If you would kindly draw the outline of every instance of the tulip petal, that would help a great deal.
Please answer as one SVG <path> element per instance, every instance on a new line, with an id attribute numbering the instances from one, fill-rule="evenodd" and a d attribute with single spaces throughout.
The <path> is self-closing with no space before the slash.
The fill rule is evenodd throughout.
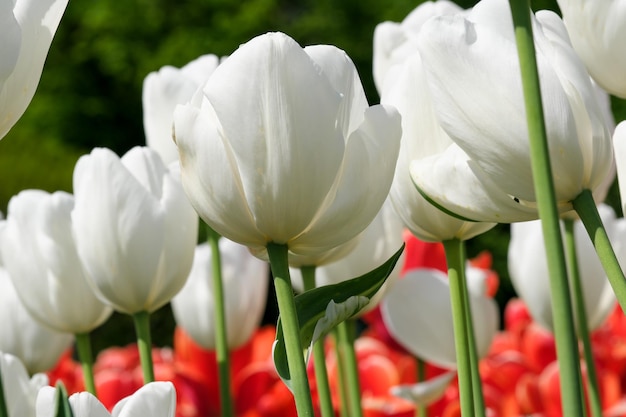
<path id="1" fill-rule="evenodd" d="M 447 279 L 446 275 L 439 271 L 428 269 L 418 269 L 410 272 L 389 289 L 388 293 L 381 303 L 381 312 L 386 325 L 393 337 L 407 349 L 419 357 L 438 366 L 448 369 L 456 369 L 456 357 L 452 316 L 452 310 Z M 474 328 L 478 356 L 483 357 L 487 352 L 494 336 L 498 329 L 498 311 L 494 301 L 486 296 L 470 294 Z"/>
<path id="2" fill-rule="evenodd" d="M 344 139 L 336 123 L 341 97 L 302 48 L 292 39 L 282 33 L 272 33 L 255 38 L 243 45 L 218 67 L 204 87 L 204 93 L 214 108 L 221 125 L 221 131 L 230 144 L 233 158 L 240 173 L 241 184 L 259 230 L 276 242 L 283 244 L 306 230 L 325 202 L 326 197 L 339 172 L 344 151 Z"/>
<path id="3" fill-rule="evenodd" d="M 178 106 L 175 112 L 174 121 L 175 138 L 179 151 L 181 167 L 181 177 L 184 188 L 190 202 L 202 218 L 216 231 L 234 241 L 251 247 L 264 248 L 269 239 L 257 229 L 254 218 L 248 206 L 244 193 L 242 182 L 235 158 L 228 142 L 221 133 L 221 126 L 210 104 L 199 91 L 195 95 L 191 104 Z M 211 197 L 215 195 L 220 195 L 219 200 Z"/>
<path id="4" fill-rule="evenodd" d="M 448 372 L 426 381 L 411 385 L 402 385 L 396 386 L 391 389 L 391 393 L 396 396 L 406 399 L 418 405 L 429 405 L 439 399 L 444 395 L 445 391 L 456 375 L 456 372 Z"/>
<path id="5" fill-rule="evenodd" d="M 0 138 L 4 137 L 9 130 L 23 114 L 34 95 L 52 39 L 69 0 L 22 0 L 18 2 L 8 2 L 9 5 L 14 4 L 15 17 L 21 29 L 21 43 L 12 44 L 19 47 L 19 56 L 14 64 L 6 64 L 5 71 L 12 66 L 13 70 L 9 77 L 0 83 L 0 96 L 4 99 L 0 100 Z M 7 36 L 12 36 L 14 41 L 16 36 L 14 22 L 9 18 Z M 3 43 L 8 41 L 5 37 L 5 27 L 2 26 Z M 15 57 L 14 49 L 8 56 L 9 59 Z"/>
<path id="6" fill-rule="evenodd" d="M 507 195 L 493 183 L 477 164 L 473 161 L 457 146 L 452 143 L 446 151 L 435 156 L 411 162 L 410 167 L 411 178 L 418 190 L 430 200 L 453 215 L 471 221 L 478 221 L 504 223 L 536 219 L 538 215 L 536 207 L 532 204 L 521 200 L 516 196 Z M 564 210 L 572 208 L 568 206 Z"/>
<path id="7" fill-rule="evenodd" d="M 88 392 L 81 392 L 72 395 L 68 398 L 71 405 L 72 411 L 75 417 L 89 416 L 90 417 L 112 417 L 100 401 L 95 396 Z"/>
<path id="8" fill-rule="evenodd" d="M 439 124 L 430 98 L 423 68 L 418 53 L 406 60 L 404 64 L 396 68 L 394 76 L 388 81 L 381 99 L 381 103 L 392 105 L 402 114 L 408 116 L 402 118 L 402 140 L 394 178 L 390 192 L 390 196 L 397 213 L 413 234 L 426 241 L 440 241 L 455 238 L 468 239 L 489 229 L 495 225 L 491 224 L 464 221 L 446 214 L 435 207 L 423 197 L 415 187 L 410 177 L 409 168 L 411 160 L 424 158 L 443 151 L 453 142 Z"/>
<path id="9" fill-rule="evenodd" d="M 380 210 L 388 194 L 393 176 L 393 169 L 388 169 L 395 164 L 398 156 L 400 137 L 400 117 L 395 109 L 380 105 L 367 108 L 362 126 L 350 135 L 346 147 L 342 170 L 333 190 L 329 194 L 333 202 L 314 223 L 311 229 L 301 235 L 289 246 L 294 253 L 323 251 L 346 242 L 364 230 Z"/>
<path id="10" fill-rule="evenodd" d="M 174 386 L 171 382 L 165 382 L 159 381 L 149 383 L 141 388 L 132 395 L 119 402 L 112 410 L 112 417 L 144 417 L 148 416 L 155 417 L 174 417 L 176 406 L 176 393 Z"/>
<path id="11" fill-rule="evenodd" d="M 73 213 L 74 228 L 78 251 L 89 273 L 88 277 L 101 296 L 116 309 L 130 314 L 145 310 L 149 292 L 158 267 L 164 240 L 163 218 L 165 214 L 155 197 L 141 184 L 112 151 L 102 148 L 95 148 L 90 155 L 81 157 L 75 166 L 74 175 L 75 209 Z M 124 277 L 126 285 L 120 285 L 120 277 Z M 152 153 L 153 157 L 160 161 L 158 154 Z M 92 244 L 94 239 L 98 241 L 97 245 Z"/>
<path id="12" fill-rule="evenodd" d="M 523 200 L 536 201 L 531 171 L 528 133 L 518 60 L 512 25 L 505 25 L 511 18 L 507 3 L 496 0 L 483 2 L 475 8 L 468 18 L 443 16 L 432 19 L 424 25 L 419 37 L 419 46 L 428 74 L 435 105 L 442 125 L 451 137 L 480 167 L 500 189 Z M 581 149 L 577 137 L 577 118 L 580 112 L 571 108 L 580 105 L 570 101 L 570 97 L 562 85 L 563 81 L 554 68 L 556 57 L 567 53 L 561 44 L 549 41 L 542 31 L 540 25 L 535 24 L 537 36 L 542 38 L 537 47 L 537 56 L 553 172 L 559 202 L 574 198 L 581 192 L 581 185 L 588 175 L 592 159 L 583 157 L 588 148 Z M 579 80 L 567 79 L 576 85 Z M 578 64 L 577 72 L 584 71 Z M 569 66 L 578 63 L 570 60 Z M 578 133 L 587 136 L 587 131 Z M 590 90 L 588 78 L 586 88 Z"/>

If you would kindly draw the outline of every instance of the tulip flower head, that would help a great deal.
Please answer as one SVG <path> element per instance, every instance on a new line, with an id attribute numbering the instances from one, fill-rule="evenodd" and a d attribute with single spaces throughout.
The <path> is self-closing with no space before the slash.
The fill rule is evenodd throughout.
<path id="1" fill-rule="evenodd" d="M 72 218 L 78 253 L 87 272 L 87 277 L 97 296 L 120 312 L 131 314 L 144 311 L 151 312 L 168 302 L 184 285 L 191 268 L 198 229 L 198 217 L 188 202 L 175 172 L 167 169 L 157 153 L 149 148 L 134 147 L 121 158 L 108 149 L 98 148 L 78 160 L 74 172 L 75 207 Z"/>
<path id="2" fill-rule="evenodd" d="M 176 409 L 176 392 L 172 383 L 168 381 L 150 382 L 131 395 L 118 402 L 110 414 L 95 396 L 87 392 L 75 393 L 68 398 L 74 417 L 134 417 L 139 416 L 162 417 L 174 417 Z M 55 396 L 57 390 L 52 387 L 45 387 L 40 390 L 36 400 L 36 417 L 54 417 L 56 408 Z"/>
<path id="3" fill-rule="evenodd" d="M 605 89 L 610 93 L 626 99 L 626 79 L 623 75 L 626 71 L 626 46 L 623 41 L 626 37 L 626 5 L 620 1 L 566 0 L 557 0 L 565 25 L 574 48 L 585 64 L 592 77 Z"/>
<path id="4" fill-rule="evenodd" d="M 251 254 L 245 247 L 222 237 L 219 242 L 226 314 L 228 345 L 232 348 L 240 347 L 247 342 L 259 325 L 265 308 L 269 276 L 268 265 Z M 215 295 L 212 283 L 211 270 L 212 253 L 208 244 L 201 244 L 196 248 L 193 265 L 187 282 L 183 288 L 172 300 L 173 313 L 177 323 L 201 346 L 206 349 L 215 350 Z"/>
<path id="5" fill-rule="evenodd" d="M 54 366 L 65 350 L 69 348 L 74 339 L 71 334 L 58 332 L 42 325 L 31 316 L 23 305 L 16 292 L 10 277 L 4 267 L 0 267 L 0 324 L 0 351 L 17 356 L 30 373 L 47 371 Z"/>
<path id="6" fill-rule="evenodd" d="M 511 225 L 511 240 L 509 245 L 508 262 L 511 281 L 518 295 L 526 304 L 534 320 L 546 329 L 553 332 L 552 301 L 550 291 L 547 261 L 541 225 L 540 221 L 515 223 Z M 576 220 L 574 229 L 580 278 L 585 301 L 585 308 L 589 330 L 594 330 L 603 323 L 615 305 L 615 296 L 601 264 L 581 222 Z M 621 263 L 626 262 L 626 220 L 616 218 L 614 211 L 608 205 L 601 205 L 598 209 L 617 256 Z"/>
<path id="7" fill-rule="evenodd" d="M 113 311 L 97 299 L 89 285 L 76 250 L 76 246 L 72 234 L 71 212 L 74 207 L 74 197 L 70 194 L 60 191 L 53 194 L 38 190 L 27 190 L 21 192 L 10 200 L 6 224 L 2 241 L 2 252 L 4 256 L 5 266 L 25 307 L 35 319 L 57 331 L 69 333 L 87 333 L 103 323 Z"/>
<path id="8" fill-rule="evenodd" d="M 438 16 L 424 24 L 418 38 L 418 44 L 435 110 L 442 127 L 455 143 L 435 155 L 411 162 L 411 177 L 419 189 L 441 207 L 467 219 L 505 223 L 537 219 L 536 199 L 531 169 L 528 133 L 517 50 L 508 2 L 504 0 L 483 0 L 466 16 Z M 588 74 L 571 46 L 563 23 L 557 15 L 548 11 L 540 11 L 532 19 L 548 142 L 557 204 L 562 213 L 572 209 L 572 201 L 585 190 L 593 191 L 601 184 L 611 167 L 612 151 L 609 135 Z"/>
<path id="9" fill-rule="evenodd" d="M 0 373 L 6 410 L 9 417 L 35 417 L 36 398 L 40 388 L 48 385 L 48 377 L 40 372 L 30 377 L 26 369 L 20 360 L 15 356 L 8 353 L 0 352 Z"/>
<path id="10" fill-rule="evenodd" d="M 157 151 L 166 164 L 178 160 L 178 152 L 172 137 L 172 131 L 173 115 L 176 105 L 185 103 L 189 101 L 198 87 L 204 83 L 219 64 L 219 58 L 214 55 L 203 55 L 179 69 L 171 66 L 164 66 L 158 71 L 149 73 L 144 80 L 142 93 L 143 113 L 143 121 L 147 145 Z"/>
<path id="11" fill-rule="evenodd" d="M 6 135 L 11 128 L 23 114 L 35 93 L 52 40 L 69 0 L 15 0 L 11 1 L 3 0 L 0 4 L 0 16 L 2 16 L 2 25 L 0 25 L 0 36 L 2 40 L 0 51 L 0 139 Z"/>
<path id="12" fill-rule="evenodd" d="M 174 118 L 175 139 L 179 150 L 183 185 L 192 204 L 203 219 L 220 235 L 251 248 L 252 252 L 263 252 L 270 242 L 285 245 L 295 254 L 313 254 L 327 251 L 355 237 L 372 221 L 388 194 L 399 148 L 400 118 L 395 110 L 380 105 L 369 108 L 355 66 L 344 52 L 332 46 L 312 46 L 304 49 L 283 33 L 269 33 L 257 37 L 243 45 L 220 65 L 187 105 L 177 106 Z"/>
<path id="13" fill-rule="evenodd" d="M 463 11 L 458 5 L 448 0 L 424 1 L 407 15 L 401 23 L 387 21 L 377 25 L 374 32 L 373 49 L 373 73 L 375 84 L 380 94 L 384 89 L 384 82 L 389 71 L 392 67 L 403 62 L 409 57 L 418 52 L 416 40 L 422 26 L 430 17 L 442 15 L 452 15 Z"/>

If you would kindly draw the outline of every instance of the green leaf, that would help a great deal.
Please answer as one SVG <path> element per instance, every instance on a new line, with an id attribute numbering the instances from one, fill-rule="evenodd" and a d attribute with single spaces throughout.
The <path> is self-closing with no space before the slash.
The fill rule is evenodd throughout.
<path id="1" fill-rule="evenodd" d="M 63 383 L 60 380 L 56 385 L 56 410 L 55 417 L 74 417 L 69 401 L 67 391 Z"/>
<path id="2" fill-rule="evenodd" d="M 302 345 L 308 348 L 302 353 L 308 358 L 308 353 L 312 344 L 318 339 L 324 336 L 338 324 L 354 316 L 363 309 L 384 283 L 394 268 L 404 248 L 404 244 L 392 257 L 379 267 L 359 277 L 336 284 L 319 287 L 303 293 L 295 297 L 296 308 L 300 327 L 300 337 Z M 279 318 L 275 342 L 273 349 L 273 357 L 276 370 L 287 386 L 290 387 L 290 375 L 288 366 L 283 334 Z"/>

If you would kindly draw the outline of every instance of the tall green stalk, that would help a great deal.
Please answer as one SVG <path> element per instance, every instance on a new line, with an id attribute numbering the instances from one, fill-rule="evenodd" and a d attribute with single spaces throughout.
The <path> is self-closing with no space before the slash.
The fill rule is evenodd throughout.
<path id="1" fill-rule="evenodd" d="M 470 361 L 470 351 L 466 316 L 465 315 L 467 310 L 463 293 L 464 282 L 463 275 L 464 266 L 463 251 L 463 244 L 461 240 L 457 239 L 450 239 L 442 242 L 444 246 L 448 268 L 448 273 L 453 321 L 454 336 L 461 408 L 461 415 L 466 416 L 473 416 L 475 411 L 472 382 L 472 367 Z"/>
<path id="2" fill-rule="evenodd" d="M 561 387 L 561 399 L 564 415 L 570 417 L 582 417 L 584 406 L 579 394 L 579 388 L 581 383 L 577 344 L 572 315 L 572 304 L 570 296 L 565 258 L 560 230 L 559 219 L 548 148 L 546 131 L 532 30 L 529 1 L 509 0 L 512 14 L 519 57 L 528 126 L 532 170 L 538 210 L 541 219 L 549 271 L 557 355 L 559 364 Z"/>
<path id="3" fill-rule="evenodd" d="M 417 382 L 420 383 L 426 381 L 426 362 L 418 356 L 415 356 L 417 375 Z M 426 404 L 421 404 L 416 407 L 416 417 L 428 417 L 428 408 Z"/>
<path id="4" fill-rule="evenodd" d="M 141 365 L 144 381 L 144 385 L 155 380 L 154 375 L 154 371 L 151 348 L 152 348 L 150 325 L 150 313 L 143 311 L 132 315 L 136 332 L 138 348 L 140 356 Z"/>
<path id="5" fill-rule="evenodd" d="M 221 415 L 225 417 L 230 417 L 234 416 L 234 408 L 231 387 L 230 367 L 228 341 L 223 283 L 222 277 L 221 256 L 219 248 L 219 240 L 221 236 L 207 225 L 207 238 L 211 251 L 213 292 L 215 307 L 215 324 L 216 358 L 218 373 L 221 411 Z"/>
<path id="6" fill-rule="evenodd" d="M 482 383 L 479 371 L 479 359 L 477 351 L 475 334 L 472 316 L 471 304 L 465 272 L 466 255 L 465 248 L 465 243 L 461 240 L 460 257 L 460 274 L 462 295 L 464 300 L 466 327 L 467 331 L 467 342 L 469 350 L 469 360 L 471 372 L 473 398 L 475 413 L 475 417 L 485 417 L 485 406 L 484 397 L 482 389 Z"/>
<path id="7" fill-rule="evenodd" d="M 587 372 L 587 390 L 591 411 L 593 417 L 602 417 L 602 408 L 600 392 L 592 349 L 588 324 L 588 320 L 585 305 L 585 301 L 577 258 L 576 244 L 574 230 L 574 221 L 570 219 L 564 219 L 565 231 L 565 239 L 569 269 L 570 282 L 574 296 L 574 306 L 576 313 L 578 332 L 579 337 L 583 345 L 583 350 Z"/>
<path id="8" fill-rule="evenodd" d="M 9 417 L 6 403 L 5 392 L 3 386 L 4 382 L 2 376 L 2 370 L 0 365 L 0 417 Z"/>
<path id="9" fill-rule="evenodd" d="M 75 335 L 76 340 L 76 344 L 79 360 L 80 359 L 86 390 L 97 397 L 93 369 L 93 357 L 90 337 L 90 333 L 81 333 Z"/>
<path id="10" fill-rule="evenodd" d="M 622 310 L 626 312 L 626 279 L 623 271 L 619 264 L 599 214 L 591 192 L 585 189 L 577 198 L 573 200 L 573 207 L 579 216 L 585 227 L 587 232 L 590 237 L 610 283 Z"/>
<path id="11" fill-rule="evenodd" d="M 344 361 L 341 360 L 342 354 L 341 350 L 340 337 L 338 327 L 336 327 L 332 330 L 337 364 L 338 384 L 338 388 L 340 403 L 339 417 L 350 417 L 348 399 L 346 371 Z"/>
<path id="12" fill-rule="evenodd" d="M 283 244 L 277 244 L 270 242 L 267 246 L 267 250 L 274 282 L 280 316 L 280 321 L 283 331 L 288 364 L 298 417 L 313 417 L 314 415 L 309 384 L 305 366 L 298 319 L 289 271 L 287 246 Z"/>
<path id="13" fill-rule="evenodd" d="M 321 417 L 334 417 L 334 411 L 329 383 L 324 346 L 324 338 L 315 342 L 313 346 L 314 370 L 315 371 L 316 383 L 320 405 Z M 304 290 L 307 291 L 316 287 L 315 266 L 304 266 L 300 268 L 303 280 Z"/>
<path id="14" fill-rule="evenodd" d="M 363 417 L 357 359 L 354 347 L 355 334 L 356 330 L 355 326 L 356 322 L 351 318 L 340 323 L 337 327 L 337 331 L 340 355 L 337 361 L 343 362 L 342 366 L 344 370 L 345 382 L 347 389 L 347 399 L 349 414 L 350 417 Z"/>

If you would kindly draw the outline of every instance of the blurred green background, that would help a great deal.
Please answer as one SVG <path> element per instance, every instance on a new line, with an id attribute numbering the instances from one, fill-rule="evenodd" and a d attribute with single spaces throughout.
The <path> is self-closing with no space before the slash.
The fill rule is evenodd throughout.
<path id="1" fill-rule="evenodd" d="M 141 99 L 142 81 L 147 74 L 165 65 L 181 66 L 202 54 L 229 55 L 240 45 L 256 35 L 271 31 L 284 31 L 302 44 L 333 44 L 345 50 L 356 64 L 371 104 L 379 102 L 372 78 L 372 38 L 375 26 L 385 20 L 400 21 L 421 2 L 405 0 L 213 0 L 95 0 L 91 1 L 71 0 L 53 42 L 37 93 L 25 115 L 0 143 L 0 179 L 0 208 L 5 214 L 8 200 L 22 189 L 37 188 L 49 191 L 72 189 L 72 170 L 78 157 L 96 147 L 109 147 L 121 155 L 133 146 L 144 144 Z M 501 226 L 475 240 L 469 247 L 470 256 L 485 248 L 494 254 L 494 267 L 503 278 L 498 300 L 502 303 L 513 295 L 506 273 L 507 226 Z M 117 315 L 95 333 L 95 349 L 133 342 L 134 333 L 130 319 Z M 173 325 L 170 309 L 166 306 L 153 320 L 155 344 L 170 344 Z M 626 119 L 624 101 L 614 101 L 617 120 Z M 555 1 L 533 1 L 533 7 L 557 9 Z M 457 1 L 462 7 L 470 7 L 476 1 Z M 266 320 L 273 320 L 272 299 Z M 611 201 L 617 202 L 615 191 Z"/>

